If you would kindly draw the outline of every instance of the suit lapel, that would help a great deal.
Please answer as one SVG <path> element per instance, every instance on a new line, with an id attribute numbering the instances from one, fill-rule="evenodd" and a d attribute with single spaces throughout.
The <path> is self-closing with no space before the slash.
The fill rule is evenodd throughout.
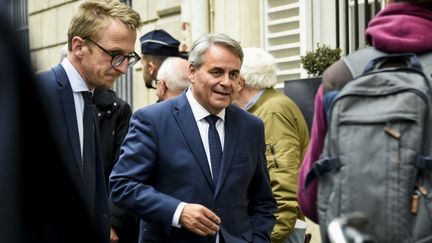
<path id="1" fill-rule="evenodd" d="M 215 189 L 214 181 L 211 175 L 209 166 L 205 152 L 202 142 L 200 134 L 191 109 L 186 97 L 185 92 L 183 92 L 180 96 L 175 99 L 175 105 L 173 114 L 194 156 L 199 165 L 206 177 L 210 185 L 213 190 Z"/>
<path id="2" fill-rule="evenodd" d="M 224 124 L 225 130 L 225 139 L 223 149 L 223 153 L 222 162 L 219 175 L 218 185 L 216 185 L 216 189 L 215 196 L 216 197 L 220 190 L 223 184 L 228 173 L 230 167 L 233 160 L 234 154 L 235 149 L 238 142 L 240 128 L 240 124 L 238 122 L 234 122 L 236 114 L 230 107 L 226 108 L 225 120 Z"/>
<path id="3" fill-rule="evenodd" d="M 59 94 L 64 117 L 67 127 L 70 141 L 72 145 L 73 153 L 78 166 L 80 166 L 81 160 L 80 143 L 79 138 L 79 134 L 77 124 L 76 114 L 74 102 L 72 89 L 70 85 L 69 80 L 66 73 L 61 65 L 58 65 L 53 68 L 58 83 L 60 83 L 59 90 Z"/>

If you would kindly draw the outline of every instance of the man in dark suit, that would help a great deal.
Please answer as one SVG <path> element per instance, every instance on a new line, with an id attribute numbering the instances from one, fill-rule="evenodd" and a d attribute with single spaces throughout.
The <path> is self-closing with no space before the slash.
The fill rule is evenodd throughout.
<path id="1" fill-rule="evenodd" d="M 92 217 L 95 230 L 108 242 L 110 234 L 110 220 L 107 194 L 97 135 L 94 116 L 91 109 L 91 101 L 85 101 L 85 95 L 93 91 L 95 87 L 113 83 L 120 75 L 125 73 L 128 67 L 139 61 L 139 56 L 134 51 L 137 30 L 142 24 L 139 14 L 127 6 L 115 0 L 98 1 L 94 0 L 87 0 L 80 5 L 77 12 L 71 20 L 68 31 L 68 55 L 61 63 L 50 70 L 40 74 L 38 83 L 52 121 L 51 125 L 60 145 L 60 149 L 68 160 L 66 165 L 84 197 L 87 208 Z M 90 107 L 89 112 L 85 112 L 86 107 Z"/>
<path id="2" fill-rule="evenodd" d="M 10 22 L 9 12 L 12 1 L 0 0 L 0 70 L 2 74 L 0 78 L 0 193 L 2 196 L 0 206 L 0 242 L 29 243 L 97 243 L 101 242 L 92 228 L 90 217 L 70 173 L 64 163 L 66 158 L 58 149 L 54 134 L 49 126 L 48 116 L 41 103 L 42 98 L 37 89 L 36 83 L 26 46 Z M 86 235 L 85 240 L 80 236 Z"/>
<path id="3" fill-rule="evenodd" d="M 240 82 L 239 75 L 243 54 L 240 45 L 234 40 L 223 34 L 209 34 L 197 40 L 192 46 L 189 58 L 189 76 L 192 86 L 178 97 L 140 109 L 132 117 L 130 129 L 122 146 L 120 157 L 110 176 L 110 194 L 113 202 L 141 218 L 140 233 L 140 242 L 215 242 L 220 243 L 255 242 L 270 242 L 270 234 L 275 222 L 274 214 L 276 206 L 270 187 L 265 158 L 264 129 L 263 122 L 239 108 L 231 104 L 238 93 Z"/>

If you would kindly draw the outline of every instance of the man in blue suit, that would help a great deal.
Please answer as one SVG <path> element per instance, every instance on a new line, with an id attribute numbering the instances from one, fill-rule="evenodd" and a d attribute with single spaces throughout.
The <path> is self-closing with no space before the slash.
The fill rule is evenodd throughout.
<path id="1" fill-rule="evenodd" d="M 71 20 L 68 31 L 68 55 L 62 62 L 50 70 L 39 75 L 38 85 L 43 96 L 47 111 L 51 116 L 51 126 L 61 150 L 67 160 L 66 165 L 69 172 L 81 194 L 92 222 L 102 242 L 108 242 L 113 233 L 110 229 L 110 219 L 107 192 L 101 158 L 96 126 L 91 103 L 91 94 L 97 86 L 110 86 L 122 74 L 127 72 L 128 67 L 138 62 L 140 58 L 134 51 L 134 47 L 138 29 L 142 24 L 139 14 L 127 6 L 115 0 L 98 1 L 94 0 L 87 0 L 80 5 L 77 12 Z M 80 242 L 88 242 L 85 238 Z M 85 99 L 86 95 L 90 99 Z"/>
<path id="2" fill-rule="evenodd" d="M 140 242 L 213 242 L 220 243 L 255 242 L 270 242 L 270 234 L 275 222 L 274 213 L 276 206 L 270 187 L 265 158 L 264 129 L 263 122 L 239 108 L 231 104 L 238 92 L 240 82 L 239 75 L 243 54 L 240 45 L 234 40 L 223 34 L 208 34 L 193 43 L 189 57 L 189 76 L 192 86 L 178 97 L 142 108 L 133 114 L 129 132 L 122 146 L 120 157 L 110 176 L 110 195 L 114 203 L 141 218 L 140 233 Z M 211 127 L 207 117 L 217 120 Z M 222 151 L 216 151 L 217 146 L 222 147 Z"/>

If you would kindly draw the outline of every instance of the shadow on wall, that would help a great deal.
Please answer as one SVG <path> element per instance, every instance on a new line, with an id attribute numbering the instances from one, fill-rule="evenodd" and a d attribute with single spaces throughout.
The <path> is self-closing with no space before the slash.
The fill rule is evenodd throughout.
<path id="1" fill-rule="evenodd" d="M 309 130 L 309 135 L 311 132 L 311 128 L 313 119 L 314 107 L 314 100 L 316 92 L 318 88 L 321 83 L 321 77 L 316 77 L 312 78 L 308 78 L 295 80 L 288 80 L 284 82 L 284 93 L 294 101 L 300 109 L 307 123 Z"/>

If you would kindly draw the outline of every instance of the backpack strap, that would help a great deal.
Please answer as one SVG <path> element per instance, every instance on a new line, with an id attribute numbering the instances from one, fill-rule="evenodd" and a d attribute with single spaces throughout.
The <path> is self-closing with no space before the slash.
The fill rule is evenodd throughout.
<path id="1" fill-rule="evenodd" d="M 347 56 L 342 56 L 342 61 L 350 73 L 351 74 L 351 78 L 349 81 L 363 74 L 365 70 L 373 59 L 386 55 L 386 53 L 377 50 L 373 47 L 370 46 L 365 48 L 360 49 L 352 53 Z M 331 91 L 324 94 L 324 108 L 326 115 L 327 122 L 329 122 L 330 111 L 331 105 L 333 101 L 337 96 L 340 90 L 335 91 Z"/>
<path id="2" fill-rule="evenodd" d="M 417 159 L 416 163 L 416 167 L 421 170 L 430 171 L 432 171 L 432 157 L 422 156 L 418 156 Z"/>
<path id="3" fill-rule="evenodd" d="M 339 158 L 333 158 L 325 157 L 315 162 L 313 166 L 313 169 L 309 171 L 307 175 L 305 180 L 305 184 L 304 188 L 307 188 L 310 183 L 316 178 L 323 175 L 336 170 L 340 168 L 341 164 Z"/>
<path id="4" fill-rule="evenodd" d="M 356 51 L 346 56 L 342 57 L 342 60 L 348 69 L 351 73 L 353 78 L 355 78 L 361 75 L 370 62 L 372 60 L 378 57 L 380 57 L 385 55 L 388 54 L 377 50 L 373 47 L 370 46 Z"/>
<path id="5" fill-rule="evenodd" d="M 424 170 L 428 171 L 432 171 L 432 131 L 431 129 L 427 129 L 425 133 L 423 153 L 425 155 L 420 157 L 417 162 L 417 167 Z M 429 82 L 429 85 L 432 86 L 432 51 L 426 53 L 424 53 L 418 56 L 424 73 Z M 432 92 L 428 92 L 430 99 L 431 100 L 432 100 Z M 429 119 L 428 123 L 431 123 L 432 119 L 432 117 L 429 117 Z M 431 101 L 430 106 L 431 105 L 430 109 L 432 109 Z M 428 113 L 432 115 L 432 112 Z"/>
<path id="6" fill-rule="evenodd" d="M 422 66 L 423 70 L 423 71 L 426 75 L 430 83 L 431 81 L 432 83 L 432 51 L 427 53 L 419 55 L 420 62 Z"/>

